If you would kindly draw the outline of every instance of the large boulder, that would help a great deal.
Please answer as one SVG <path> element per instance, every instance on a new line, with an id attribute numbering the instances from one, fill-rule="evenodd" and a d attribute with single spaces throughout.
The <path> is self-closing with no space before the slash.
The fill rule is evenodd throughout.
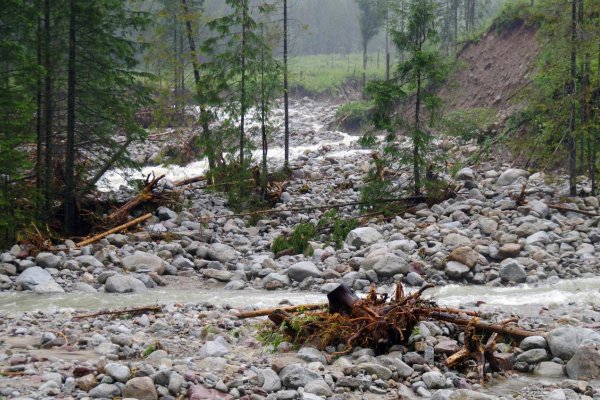
<path id="1" fill-rule="evenodd" d="M 464 264 L 454 261 L 449 261 L 446 265 L 444 271 L 447 277 L 453 279 L 461 279 L 470 272 L 470 268 Z"/>
<path id="2" fill-rule="evenodd" d="M 497 185 L 502 186 L 507 186 L 513 184 L 518 178 L 523 177 L 529 177 L 529 172 L 521 169 L 509 169 L 502 173 L 496 182 Z"/>
<path id="3" fill-rule="evenodd" d="M 61 262 L 61 258 L 51 253 L 43 252 L 42 252 L 37 255 L 36 260 L 36 264 L 41 267 L 44 268 L 57 268 L 60 266 Z"/>
<path id="4" fill-rule="evenodd" d="M 321 271 L 317 268 L 315 264 L 309 261 L 303 261 L 292 265 L 288 271 L 288 275 L 292 280 L 300 282 L 309 277 L 313 277 L 316 278 L 321 277 Z"/>
<path id="5" fill-rule="evenodd" d="M 132 379 L 127 382 L 123 388 L 122 393 L 122 398 L 132 398 L 142 400 L 157 400 L 158 396 L 157 392 L 155 388 L 153 380 L 149 377 L 138 377 Z"/>
<path id="6" fill-rule="evenodd" d="M 34 288 L 35 286 L 51 282 L 55 282 L 52 277 L 47 271 L 40 267 L 36 266 L 27 269 L 24 271 L 17 277 L 16 282 L 17 285 L 21 285 L 25 289 L 30 290 Z"/>
<path id="7" fill-rule="evenodd" d="M 258 370 L 258 384 L 265 392 L 269 393 L 279 391 L 281 388 L 281 381 L 278 375 L 270 368 L 265 369 Z"/>
<path id="8" fill-rule="evenodd" d="M 124 269 L 130 271 L 136 271 L 140 268 L 147 268 L 156 273 L 160 275 L 164 273 L 166 266 L 166 262 L 155 254 L 148 253 L 140 251 L 136 251 L 134 254 L 123 258 L 121 262 Z"/>
<path id="9" fill-rule="evenodd" d="M 576 350 L 573 356 L 566 365 L 566 371 L 569 378 L 579 380 L 596 380 L 600 379 L 600 343 L 589 343 L 581 346 Z"/>
<path id="10" fill-rule="evenodd" d="M 523 266 L 513 259 L 506 259 L 501 265 L 499 272 L 500 277 L 502 281 L 507 282 L 512 282 L 521 283 L 526 282 L 527 274 Z"/>
<path id="11" fill-rule="evenodd" d="M 548 333 L 546 339 L 553 356 L 558 357 L 564 360 L 570 360 L 581 345 L 589 343 L 600 343 L 600 333 L 590 329 L 577 327 L 566 326 L 564 327 L 557 328 Z"/>
<path id="12" fill-rule="evenodd" d="M 380 259 L 374 264 L 373 269 L 377 274 L 378 276 L 383 278 L 392 277 L 398 274 L 406 274 L 409 270 L 409 266 L 407 262 L 403 259 L 391 253 L 388 253 Z"/>
<path id="13" fill-rule="evenodd" d="M 456 248 L 448 255 L 447 259 L 450 261 L 455 261 L 465 265 L 472 269 L 480 260 L 482 256 L 477 252 L 471 248 L 466 246 L 462 246 L 457 248 Z"/>
<path id="14" fill-rule="evenodd" d="M 320 375 L 308 369 L 303 367 L 299 364 L 290 364 L 285 367 L 280 371 L 279 376 L 283 384 L 286 388 L 297 389 L 304 386 L 310 382 L 321 379 Z"/>
<path id="15" fill-rule="evenodd" d="M 118 274 L 109 277 L 106 281 L 105 286 L 105 291 L 109 293 L 138 293 L 145 292 L 148 290 L 144 283 L 138 279 L 132 276 L 126 275 L 122 275 Z"/>
<path id="16" fill-rule="evenodd" d="M 361 227 L 353 230 L 349 232 L 346 238 L 346 243 L 352 246 L 359 248 L 363 246 L 369 245 L 374 243 L 380 240 L 382 236 L 377 230 L 371 227 Z"/>
<path id="17" fill-rule="evenodd" d="M 211 260 L 215 260 L 220 262 L 225 263 L 232 261 L 238 258 L 238 254 L 236 250 L 229 246 L 225 244 L 215 243 L 210 248 L 208 252 L 208 256 Z"/>

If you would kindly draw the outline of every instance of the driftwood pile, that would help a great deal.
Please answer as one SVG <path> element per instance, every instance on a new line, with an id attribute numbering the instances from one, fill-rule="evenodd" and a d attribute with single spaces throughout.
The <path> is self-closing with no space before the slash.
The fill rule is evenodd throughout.
<path id="1" fill-rule="evenodd" d="M 483 321 L 479 318 L 477 312 L 438 307 L 434 301 L 421 299 L 424 291 L 433 286 L 428 284 L 413 294 L 405 294 L 402 285 L 398 284 L 393 298 L 389 299 L 386 294 L 378 294 L 374 284 L 365 300 L 361 299 L 345 286 L 341 285 L 328 295 L 329 304 L 315 304 L 267 310 L 261 310 L 237 314 L 240 319 L 266 315 L 274 323 L 271 328 L 274 333 L 283 334 L 286 340 L 297 345 L 310 344 L 321 349 L 342 344 L 345 349 L 331 356 L 347 354 L 355 347 L 370 348 L 380 354 L 385 352 L 395 345 L 408 345 L 410 338 L 419 322 L 426 320 L 434 320 L 453 324 L 464 329 L 465 335 L 464 348 L 446 358 L 444 362 L 448 367 L 453 367 L 471 360 L 475 361 L 481 382 L 485 377 L 486 364 L 495 372 L 512 368 L 495 350 L 496 340 L 508 338 L 521 338 L 529 336 L 545 336 L 545 334 L 525 330 L 515 325 L 516 320 L 494 323 Z"/>

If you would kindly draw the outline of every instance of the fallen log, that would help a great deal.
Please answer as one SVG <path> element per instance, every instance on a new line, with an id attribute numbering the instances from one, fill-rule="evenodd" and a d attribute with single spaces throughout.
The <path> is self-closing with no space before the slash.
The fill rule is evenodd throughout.
<path id="1" fill-rule="evenodd" d="M 145 185 L 143 189 L 134 198 L 129 201 L 124 205 L 109 215 L 108 220 L 119 221 L 126 219 L 137 206 L 142 203 L 146 201 L 152 200 L 154 197 L 153 190 L 157 185 L 166 175 L 162 175 L 154 178 L 150 181 L 147 180 Z"/>
<path id="2" fill-rule="evenodd" d="M 203 175 L 199 175 L 201 176 L 197 176 L 182 180 L 175 183 L 175 186 L 178 187 L 184 186 L 195 183 L 200 182 L 206 180 L 206 177 Z"/>
<path id="3" fill-rule="evenodd" d="M 519 327 L 491 323 L 470 318 L 465 318 L 458 316 L 435 311 L 421 310 L 424 314 L 433 319 L 446 322 L 449 322 L 459 326 L 467 326 L 472 325 L 479 329 L 484 331 L 518 337 L 523 338 L 533 336 L 541 336 L 546 337 L 546 333 L 540 332 L 529 331 Z"/>
<path id="4" fill-rule="evenodd" d="M 568 207 L 563 205 L 557 204 L 548 204 L 549 208 L 564 212 L 573 212 L 588 216 L 595 217 L 599 217 L 600 215 L 596 213 L 588 211 L 571 208 Z"/>
<path id="5" fill-rule="evenodd" d="M 241 319 L 259 317 L 264 316 L 268 316 L 277 311 L 291 312 L 310 311 L 324 309 L 328 305 L 323 303 L 324 304 L 311 304 L 292 306 L 280 307 L 268 309 L 264 309 L 244 312 L 242 312 L 235 314 L 236 317 Z"/>
<path id="6" fill-rule="evenodd" d="M 115 316 L 127 314 L 136 314 L 152 312 L 159 312 L 162 310 L 162 306 L 150 306 L 148 307 L 132 308 L 120 310 L 110 311 L 102 311 L 90 314 L 78 315 L 71 318 L 77 320 L 87 318 L 94 318 L 100 316 L 108 316 L 106 315 Z"/>
<path id="7" fill-rule="evenodd" d="M 140 217 L 121 225 L 82 241 L 76 244 L 77 247 L 83 247 L 87 245 L 92 244 L 112 234 L 120 232 L 125 230 L 131 227 L 139 224 L 151 218 L 153 214 L 151 212 Z"/>
<path id="8" fill-rule="evenodd" d="M 475 358 L 478 363 L 486 362 L 486 356 L 490 364 L 498 365 L 492 358 L 494 346 L 492 342 L 483 346 L 479 341 L 496 333 L 514 337 L 545 336 L 545 333 L 527 331 L 517 326 L 481 321 L 476 312 L 438 307 L 434 301 L 421 299 L 421 294 L 431 286 L 426 285 L 418 291 L 411 294 L 405 294 L 402 286 L 398 285 L 394 297 L 388 300 L 389 294 L 378 294 L 374 285 L 366 298 L 362 299 L 358 297 L 347 287 L 340 285 L 328 295 L 329 311 L 309 311 L 307 306 L 295 306 L 284 311 L 279 309 L 254 311 L 250 316 L 267 315 L 277 326 L 285 323 L 287 339 L 297 345 L 318 342 L 317 346 L 322 348 L 344 344 L 346 349 L 334 355 L 346 354 L 356 346 L 370 348 L 381 354 L 395 344 L 406 344 L 414 329 L 423 320 L 434 320 L 451 323 L 464 328 L 465 332 L 469 332 L 470 341 L 466 346 L 466 351 L 459 352 L 450 359 L 451 364 L 459 362 L 467 357 Z M 293 319 L 293 332 L 288 331 L 288 323 Z"/>

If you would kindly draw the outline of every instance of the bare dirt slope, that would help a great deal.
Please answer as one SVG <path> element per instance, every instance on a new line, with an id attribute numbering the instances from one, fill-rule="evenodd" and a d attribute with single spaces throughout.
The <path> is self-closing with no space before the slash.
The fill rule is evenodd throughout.
<path id="1" fill-rule="evenodd" d="M 459 54 L 459 64 L 439 93 L 443 100 L 448 111 L 460 109 L 482 108 L 493 108 L 506 116 L 519 106 L 518 102 L 519 92 L 528 85 L 538 49 L 534 29 L 518 24 L 499 33 L 493 28 L 476 42 L 470 43 L 463 48 Z"/>

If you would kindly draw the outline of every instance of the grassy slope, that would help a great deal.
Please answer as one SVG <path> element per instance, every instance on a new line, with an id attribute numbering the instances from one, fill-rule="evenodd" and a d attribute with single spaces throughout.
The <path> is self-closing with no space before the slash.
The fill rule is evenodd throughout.
<path id="1" fill-rule="evenodd" d="M 318 95 L 323 94 L 335 94 L 340 87 L 350 80 L 354 80 L 358 82 L 362 81 L 362 54 L 352 54 L 348 55 L 335 54 L 331 55 L 303 56 L 291 58 L 289 67 L 290 71 L 290 88 L 301 88 L 307 91 Z M 370 54 L 367 69 L 367 75 L 368 79 L 381 78 L 385 77 L 385 55 L 380 52 L 379 67 L 377 67 L 377 53 Z"/>

